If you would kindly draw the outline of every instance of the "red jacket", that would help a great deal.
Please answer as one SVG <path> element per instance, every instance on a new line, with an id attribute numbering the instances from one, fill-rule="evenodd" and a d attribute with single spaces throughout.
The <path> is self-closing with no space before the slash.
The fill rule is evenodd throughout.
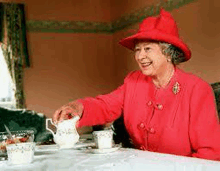
<path id="1" fill-rule="evenodd" d="M 123 113 L 124 120 L 126 128 L 133 142 L 137 148 L 144 150 L 187 156 L 192 156 L 196 157 L 216 160 L 220 160 L 220 128 L 213 91 L 209 84 L 192 74 L 188 74 L 177 68 L 176 67 L 175 73 L 169 84 L 166 88 L 157 89 L 152 82 L 150 77 L 144 75 L 139 71 L 135 71 L 129 74 L 124 80 L 124 84 L 111 93 L 104 95 L 100 95 L 95 98 L 91 98 L 91 97 L 80 100 L 84 106 L 84 110 L 83 115 L 78 126 L 84 126 L 101 125 L 115 120 Z"/>

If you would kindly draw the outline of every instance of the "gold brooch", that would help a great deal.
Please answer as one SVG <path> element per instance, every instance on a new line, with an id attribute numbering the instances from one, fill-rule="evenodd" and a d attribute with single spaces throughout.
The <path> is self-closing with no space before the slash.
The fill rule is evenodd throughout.
<path id="1" fill-rule="evenodd" d="M 174 94 L 177 94 L 180 90 L 180 84 L 177 82 L 176 82 L 173 87 L 172 90 Z"/>

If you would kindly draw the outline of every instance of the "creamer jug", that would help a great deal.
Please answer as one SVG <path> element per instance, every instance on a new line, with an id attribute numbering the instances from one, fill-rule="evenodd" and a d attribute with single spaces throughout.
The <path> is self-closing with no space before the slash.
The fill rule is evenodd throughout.
<path id="1" fill-rule="evenodd" d="M 61 149 L 66 148 L 70 148 L 74 147 L 74 146 L 79 140 L 79 135 L 76 129 L 76 124 L 79 119 L 80 119 L 79 116 L 76 116 L 71 119 L 65 120 L 57 124 L 53 123 L 51 118 L 47 119 L 46 120 L 46 129 L 52 133 L 53 135 L 54 141 Z M 55 134 L 48 126 L 48 121 L 51 121 L 51 125 L 52 123 L 57 129 L 57 130 Z"/>

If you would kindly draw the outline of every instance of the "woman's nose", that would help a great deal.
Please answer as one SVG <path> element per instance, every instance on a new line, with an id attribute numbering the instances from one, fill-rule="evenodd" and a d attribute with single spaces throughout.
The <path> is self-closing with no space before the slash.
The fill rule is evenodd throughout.
<path id="1" fill-rule="evenodd" d="M 137 57 L 139 61 L 140 59 L 140 61 L 143 60 L 145 57 L 146 59 L 146 54 L 143 48 L 142 50 L 141 48 L 140 52 Z"/>

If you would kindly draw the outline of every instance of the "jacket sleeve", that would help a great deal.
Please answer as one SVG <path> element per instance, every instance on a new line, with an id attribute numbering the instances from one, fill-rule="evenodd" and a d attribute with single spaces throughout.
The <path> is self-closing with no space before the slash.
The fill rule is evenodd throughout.
<path id="1" fill-rule="evenodd" d="M 79 122 L 79 127 L 85 126 L 102 125 L 113 121 L 120 117 L 122 113 L 124 104 L 124 95 L 126 87 L 126 83 L 128 82 L 130 76 L 134 72 L 132 72 L 124 79 L 124 84 L 118 87 L 117 89 L 110 93 L 105 95 L 99 95 L 95 98 L 89 97 L 82 99 L 79 100 L 79 102 L 83 103 L 84 109 L 83 114 Z"/>
<path id="2" fill-rule="evenodd" d="M 83 104 L 84 108 L 84 109 L 82 117 L 79 122 L 79 127 L 84 126 L 103 125 L 103 124 L 111 122 L 117 119 L 120 115 L 122 113 L 124 93 L 124 85 L 122 85 L 111 93 L 104 95 L 100 95 L 94 98 L 90 97 L 78 100 Z"/>
<path id="3" fill-rule="evenodd" d="M 217 112 L 214 98 L 214 94 L 211 88 L 208 83 L 201 81 L 199 81 L 194 87 L 192 93 L 190 105 L 190 120 L 189 131 L 191 144 L 194 151 L 192 155 L 194 157 L 209 159 L 214 160 L 220 160 L 220 129 L 219 120 Z"/>

